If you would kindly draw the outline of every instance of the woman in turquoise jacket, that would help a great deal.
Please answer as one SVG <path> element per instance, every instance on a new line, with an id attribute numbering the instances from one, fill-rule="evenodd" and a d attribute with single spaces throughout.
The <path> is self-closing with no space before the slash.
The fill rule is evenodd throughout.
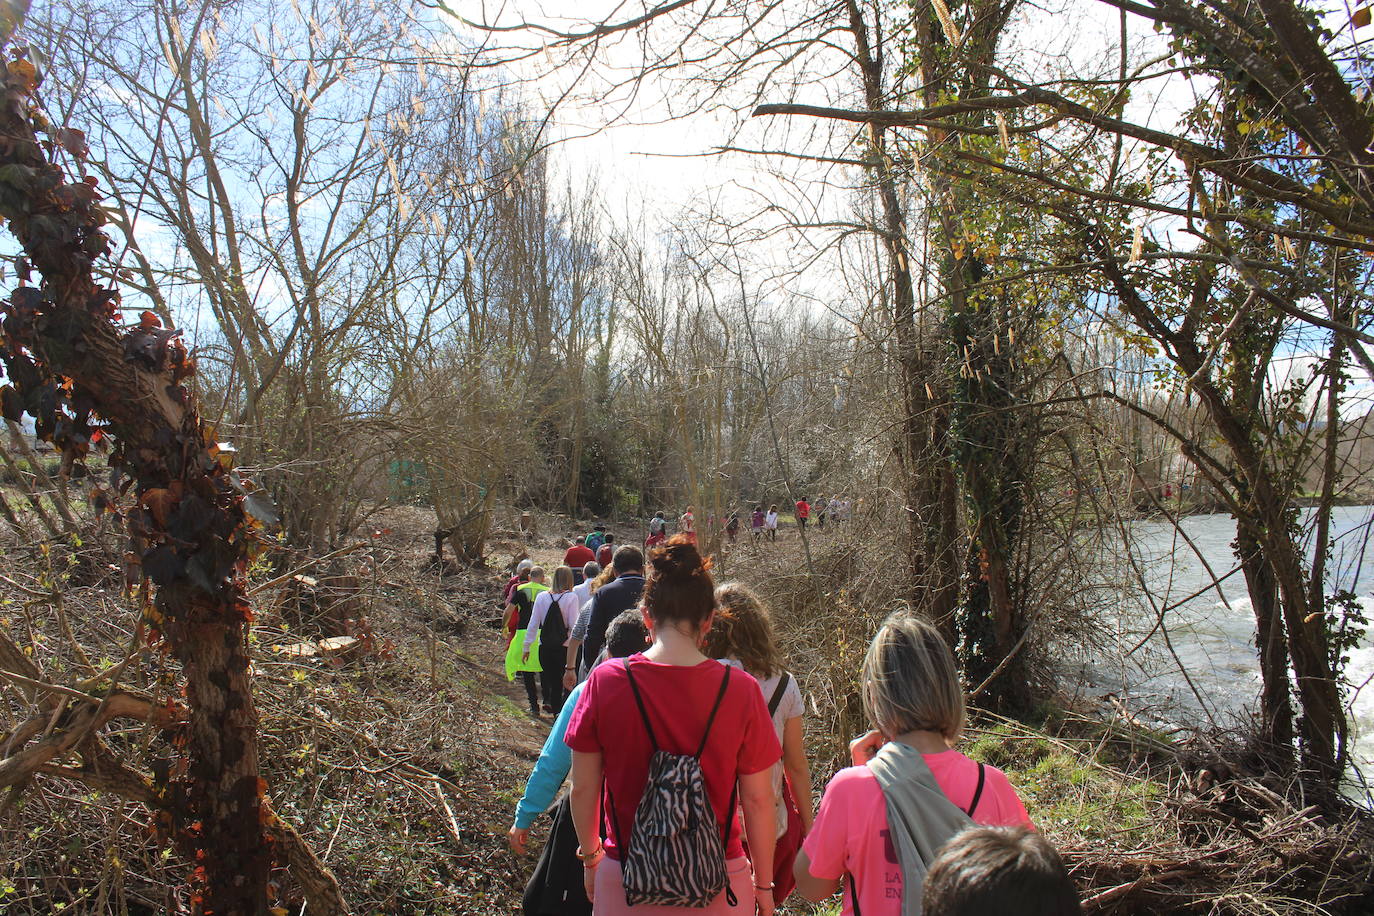
<path id="1" fill-rule="evenodd" d="M 582 692 L 585 681 L 573 688 L 555 721 L 527 783 L 524 794 L 517 806 L 515 821 L 508 834 L 511 847 L 518 853 L 524 854 L 529 830 L 536 817 L 552 806 L 571 766 L 571 751 L 563 740 L 573 710 Z M 605 651 L 605 657 L 615 658 L 626 657 L 646 650 L 650 644 L 648 633 L 639 610 L 635 609 L 620 614 L 608 627 Z"/>

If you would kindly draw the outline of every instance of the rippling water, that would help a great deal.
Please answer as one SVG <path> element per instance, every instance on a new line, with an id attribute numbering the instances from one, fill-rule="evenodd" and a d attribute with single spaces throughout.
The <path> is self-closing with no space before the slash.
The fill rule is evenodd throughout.
<path id="1" fill-rule="evenodd" d="M 1131 525 L 1131 555 L 1145 575 L 1145 601 L 1122 601 L 1122 617 L 1114 621 L 1121 658 L 1114 662 L 1094 661 L 1085 666 L 1093 681 L 1123 696 L 1129 708 L 1163 723 L 1204 711 L 1221 724 L 1233 724 L 1257 708 L 1260 683 L 1255 645 L 1256 629 L 1248 595 L 1231 546 L 1237 528 L 1229 515 L 1198 515 L 1183 519 L 1178 533 L 1165 521 L 1143 520 Z M 1374 554 L 1370 531 L 1374 528 L 1374 507 L 1340 507 L 1333 511 L 1333 548 L 1327 592 L 1345 588 L 1355 593 L 1374 619 Z M 1374 773 L 1374 682 L 1374 639 L 1367 633 L 1361 646 L 1352 652 L 1349 678 L 1358 689 L 1349 699 L 1356 736 L 1356 766 Z M 1179 605 L 1166 615 L 1167 631 L 1154 633 L 1138 651 L 1126 656 L 1157 618 L 1151 606 L 1160 608 Z M 1170 646 L 1188 677 L 1182 675 L 1169 650 Z M 1224 579 L 1219 585 L 1211 585 L 1213 577 Z"/>

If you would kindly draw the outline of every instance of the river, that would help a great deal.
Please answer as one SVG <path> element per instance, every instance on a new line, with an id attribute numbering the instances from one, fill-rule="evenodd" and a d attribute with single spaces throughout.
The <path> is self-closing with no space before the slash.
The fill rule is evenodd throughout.
<path id="1" fill-rule="evenodd" d="M 1178 533 L 1167 521 L 1143 520 L 1130 525 L 1130 554 L 1144 573 L 1145 593 L 1121 602 L 1122 613 L 1109 623 L 1118 652 L 1086 662 L 1083 670 L 1097 692 L 1111 691 L 1144 720 L 1164 724 L 1210 715 L 1220 725 L 1235 725 L 1257 708 L 1260 683 L 1255 646 L 1255 622 L 1242 574 L 1234 572 L 1235 558 L 1231 544 L 1237 529 L 1230 515 L 1194 515 L 1183 519 Z M 1374 619 L 1374 555 L 1370 529 L 1374 529 L 1374 506 L 1338 507 L 1333 512 L 1333 547 L 1327 590 L 1350 589 Z M 1359 647 L 1352 651 L 1349 678 L 1358 688 L 1349 699 L 1356 739 L 1353 757 L 1357 767 L 1374 774 L 1374 684 L 1366 684 L 1374 674 L 1374 637 L 1367 633 Z M 1132 653 L 1158 617 L 1153 609 L 1179 605 L 1166 615 L 1167 633 L 1156 632 Z M 1172 654 L 1188 674 L 1184 678 Z M 1224 580 L 1213 586 L 1213 575 Z"/>

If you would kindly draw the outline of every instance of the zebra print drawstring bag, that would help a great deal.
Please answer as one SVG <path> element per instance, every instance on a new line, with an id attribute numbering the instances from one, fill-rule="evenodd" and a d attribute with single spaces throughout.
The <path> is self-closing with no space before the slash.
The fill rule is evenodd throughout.
<path id="1" fill-rule="evenodd" d="M 642 719 L 654 751 L 650 761 L 648 779 L 633 819 L 632 829 L 621 860 L 626 901 L 630 905 L 650 904 L 698 908 L 707 906 L 724 891 L 732 908 L 739 903 L 727 879 L 725 856 L 737 801 L 738 787 L 733 788 L 723 837 L 707 792 L 700 761 L 711 728 L 726 691 L 731 673 L 728 665 L 695 755 L 670 754 L 659 746 L 627 658 L 624 665 Z"/>

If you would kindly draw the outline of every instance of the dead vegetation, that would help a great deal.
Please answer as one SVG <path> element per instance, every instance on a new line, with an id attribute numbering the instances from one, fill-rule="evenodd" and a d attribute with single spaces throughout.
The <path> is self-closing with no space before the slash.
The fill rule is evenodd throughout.
<path id="1" fill-rule="evenodd" d="M 518 862 L 506 849 L 504 833 L 544 731 L 525 717 L 499 672 L 499 635 L 484 624 L 494 617 L 499 572 L 438 578 L 428 564 L 427 534 L 433 527 L 433 512 L 401 507 L 379 514 L 366 539 L 330 561 L 349 572 L 321 576 L 313 565 L 272 575 L 264 566 L 251 587 L 259 610 L 250 637 L 263 746 L 262 764 L 274 810 L 334 874 L 355 912 L 451 914 L 511 912 L 531 862 Z M 120 709 L 110 689 L 93 731 L 111 755 L 80 753 L 80 765 L 58 754 L 33 781 L 6 794 L 0 814 L 0 911 L 15 914 L 184 912 L 186 863 L 165 848 L 150 805 L 148 776 L 169 765 L 174 751 L 151 724 L 111 716 Z M 117 569 L 95 567 L 83 558 L 97 549 L 91 542 L 41 542 L 26 548 L 10 540 L 0 562 L 0 628 L 34 665 L 32 684 L 21 682 L 7 657 L 0 683 L 0 753 L 7 761 L 43 737 L 19 731 L 44 697 L 86 674 L 117 669 L 121 702 L 166 703 L 167 685 L 177 683 L 175 660 L 137 645 Z M 354 641 L 342 652 L 301 653 L 337 629 Z M 284 898 L 298 908 L 303 894 L 283 872 Z M 137 761 L 141 773 L 116 761 Z"/>

